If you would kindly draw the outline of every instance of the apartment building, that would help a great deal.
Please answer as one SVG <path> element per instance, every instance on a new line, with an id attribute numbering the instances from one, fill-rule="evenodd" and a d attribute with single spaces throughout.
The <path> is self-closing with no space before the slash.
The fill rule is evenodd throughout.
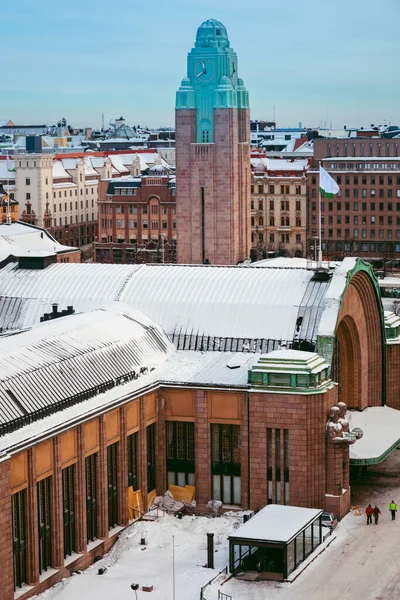
<path id="1" fill-rule="evenodd" d="M 334 259 L 357 255 L 378 265 L 384 265 L 400 259 L 400 158 L 399 153 L 400 139 L 370 138 L 315 140 L 315 150 L 313 164 L 307 173 L 308 191 L 308 223 L 307 230 L 308 252 L 318 234 L 319 202 L 319 181 L 318 168 L 321 163 L 340 186 L 340 193 L 332 199 L 321 198 L 321 221 L 322 249 L 324 257 Z"/>
<path id="2" fill-rule="evenodd" d="M 161 164 L 161 157 L 156 164 L 150 168 L 147 175 L 141 175 L 139 160 L 137 159 L 133 175 L 99 182 L 99 235 L 95 247 L 95 262 L 116 263 L 129 263 L 176 262 L 176 182 L 171 170 Z"/>
<path id="3" fill-rule="evenodd" d="M 15 155 L 16 183 L 16 197 L 20 206 L 20 220 L 32 224 L 45 228 L 61 243 L 72 246 L 81 247 L 94 242 L 97 223 L 98 182 L 101 178 L 113 176 L 111 160 L 104 157 L 89 156 L 80 153 L 71 156 L 39 154 Z"/>
<path id="4" fill-rule="evenodd" d="M 282 255 L 291 256 L 305 256 L 306 245 L 307 185 L 306 172 L 308 168 L 308 160 L 269 159 L 262 153 L 253 152 L 251 160 L 252 175 L 251 184 L 251 213 L 252 247 L 256 250 L 258 259 L 268 252 L 278 252 Z"/>
<path id="5" fill-rule="evenodd" d="M 47 229 L 60 243 L 81 248 L 92 244 L 97 236 L 98 214 L 98 188 L 100 179 L 109 179 L 131 175 L 139 169 L 139 173 L 146 172 L 158 160 L 163 166 L 168 165 L 154 149 L 138 153 L 130 152 L 51 154 L 26 154 L 14 156 L 15 173 L 10 174 L 15 177 L 16 199 L 20 208 L 20 220 Z"/>

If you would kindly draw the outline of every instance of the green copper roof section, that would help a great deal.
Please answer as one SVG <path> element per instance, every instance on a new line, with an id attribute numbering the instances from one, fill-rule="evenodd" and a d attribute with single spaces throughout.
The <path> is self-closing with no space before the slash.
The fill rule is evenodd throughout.
<path id="1" fill-rule="evenodd" d="M 361 466 L 379 464 L 392 452 L 400 445 L 400 437 L 396 441 L 389 446 L 382 454 L 376 457 L 368 458 L 350 458 L 350 464 L 356 466 Z"/>
<path id="2" fill-rule="evenodd" d="M 213 109 L 249 108 L 248 92 L 244 86 L 243 80 L 238 77 L 238 61 L 236 53 L 231 48 L 226 28 L 221 22 L 214 19 L 208 19 L 202 23 L 198 29 L 194 46 L 188 55 L 187 68 L 187 75 L 184 79 L 176 95 L 176 109 L 196 109 L 196 143 L 213 143 Z"/>
<path id="3" fill-rule="evenodd" d="M 256 388 L 261 388 L 266 391 L 275 391 L 300 394 L 321 393 L 332 387 L 333 383 L 328 377 L 328 365 L 319 354 L 294 350 L 279 350 L 260 356 L 256 364 L 252 365 L 248 373 L 248 383 Z"/>
<path id="4" fill-rule="evenodd" d="M 385 326 L 386 342 L 389 344 L 393 344 L 400 343 L 400 318 L 395 313 L 388 311 L 384 311 L 384 320 Z"/>
<path id="5" fill-rule="evenodd" d="M 226 28 L 220 21 L 211 18 L 202 23 L 197 30 L 195 45 L 196 48 L 215 47 L 225 48 L 230 46 L 228 35 Z"/>

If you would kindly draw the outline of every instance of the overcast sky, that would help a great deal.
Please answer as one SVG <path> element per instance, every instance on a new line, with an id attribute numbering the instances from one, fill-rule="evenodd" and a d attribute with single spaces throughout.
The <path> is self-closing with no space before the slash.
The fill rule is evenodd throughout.
<path id="1" fill-rule="evenodd" d="M 232 48 L 238 53 L 239 73 L 250 93 L 251 116 L 255 119 L 273 119 L 274 110 L 278 126 L 316 126 L 326 121 L 334 127 L 391 123 L 400 125 L 400 0 L 261 0 L 257 2 L 231 0 L 25 0 L 1 1 L 2 43 L 0 90 L 0 119 L 9 118 L 18 124 L 45 123 L 52 124 L 64 116 L 71 125 L 100 127 L 103 111 L 106 123 L 122 115 L 132 124 L 155 126 L 174 124 L 175 92 L 186 73 L 186 57 L 193 45 L 197 27 L 208 18 L 216 18 L 226 25 Z"/>

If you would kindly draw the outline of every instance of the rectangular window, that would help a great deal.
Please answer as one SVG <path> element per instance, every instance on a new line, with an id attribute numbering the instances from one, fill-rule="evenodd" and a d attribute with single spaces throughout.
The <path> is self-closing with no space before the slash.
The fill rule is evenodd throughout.
<path id="1" fill-rule="evenodd" d="M 273 437 L 273 428 L 267 428 L 267 440 L 266 438 L 267 446 L 267 503 L 272 505 L 273 501 L 273 461 L 272 457 Z"/>
<path id="2" fill-rule="evenodd" d="M 62 470 L 63 510 L 64 536 L 64 558 L 71 555 L 76 549 L 75 524 L 75 509 L 74 494 L 75 490 L 74 479 L 74 470 L 75 466 L 71 464 L 71 466 Z"/>
<path id="3" fill-rule="evenodd" d="M 87 542 L 94 541 L 97 537 L 97 470 L 96 472 L 97 464 L 97 454 L 95 453 L 85 458 L 86 488 L 86 512 Z"/>
<path id="4" fill-rule="evenodd" d="M 147 491 L 148 493 L 154 490 L 156 486 L 156 433 L 155 424 L 151 424 L 146 428 L 147 444 Z"/>
<path id="5" fill-rule="evenodd" d="M 195 456 L 194 433 L 194 423 L 190 422 L 166 422 L 166 435 L 167 473 L 168 483 L 178 485 L 183 487 L 186 485 L 195 485 Z"/>
<path id="6" fill-rule="evenodd" d="M 37 497 L 38 519 L 39 562 L 39 574 L 51 567 L 52 558 L 51 535 L 51 477 L 48 477 L 37 483 Z"/>
<path id="7" fill-rule="evenodd" d="M 283 500 L 285 505 L 289 505 L 289 432 L 288 428 L 283 430 L 284 436 L 284 458 L 283 462 L 284 474 L 284 496 Z"/>
<path id="8" fill-rule="evenodd" d="M 118 524 L 118 442 L 117 442 L 107 447 L 107 471 L 108 493 L 108 526 L 110 530 Z"/>
<path id="9" fill-rule="evenodd" d="M 241 505 L 241 476 L 240 453 L 240 425 L 216 424 L 211 424 L 211 449 L 212 471 L 212 495 L 213 499 L 220 500 L 225 504 L 232 505 Z"/>
<path id="10" fill-rule="evenodd" d="M 128 465 L 128 487 L 132 487 L 135 492 L 138 488 L 138 462 L 137 457 L 138 437 L 138 433 L 133 433 L 127 437 L 127 443 Z"/>
<path id="11" fill-rule="evenodd" d="M 14 578 L 14 589 L 21 587 L 26 581 L 26 490 L 22 490 L 12 496 L 12 517 L 13 539 L 13 556 Z"/>

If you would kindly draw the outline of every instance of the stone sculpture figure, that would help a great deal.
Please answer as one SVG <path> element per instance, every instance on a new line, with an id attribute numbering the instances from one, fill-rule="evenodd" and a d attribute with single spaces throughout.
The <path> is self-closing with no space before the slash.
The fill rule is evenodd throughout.
<path id="1" fill-rule="evenodd" d="M 363 432 L 360 428 L 356 428 L 350 431 L 350 424 L 346 416 L 347 410 L 347 405 L 341 401 L 337 403 L 337 406 L 340 410 L 340 414 L 339 421 L 342 427 L 344 435 L 345 436 L 350 433 L 353 434 L 349 437 L 355 436 L 356 439 L 359 439 L 363 437 Z"/>
<path id="2" fill-rule="evenodd" d="M 330 409 L 329 415 L 329 419 L 326 426 L 326 430 L 331 442 L 335 444 L 352 444 L 356 441 L 355 436 L 353 436 L 347 432 L 345 435 L 341 421 L 341 410 L 339 406 L 335 406 Z"/>
<path id="3" fill-rule="evenodd" d="M 345 403 L 343 402 L 338 402 L 337 405 L 340 411 L 339 416 L 339 421 L 342 427 L 344 433 L 348 433 L 350 431 L 350 427 L 349 422 L 346 417 L 347 407 Z"/>

